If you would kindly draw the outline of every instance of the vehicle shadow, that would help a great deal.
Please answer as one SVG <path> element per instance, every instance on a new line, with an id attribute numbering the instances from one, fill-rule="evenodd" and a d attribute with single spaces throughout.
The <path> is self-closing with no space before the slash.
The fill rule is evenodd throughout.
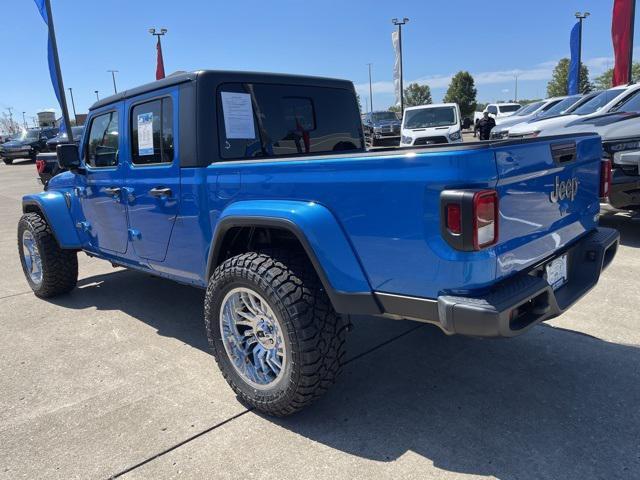
<path id="1" fill-rule="evenodd" d="M 95 308 L 102 311 L 119 310 L 155 328 L 159 335 L 176 338 L 198 349 L 210 352 L 204 327 L 203 314 L 204 290 L 199 289 L 131 270 L 119 270 L 109 273 L 90 277 L 79 280 L 77 288 L 69 294 L 48 300 L 52 303 L 71 309 Z"/>
<path id="2" fill-rule="evenodd" d="M 267 418 L 272 423 L 316 442 L 356 457 L 379 462 L 397 462 L 398 472 L 407 467 L 406 478 L 419 476 L 414 469 L 425 459 L 427 464 L 452 472 L 493 476 L 502 480 L 529 479 L 640 478 L 640 347 L 607 342 L 581 333 L 540 325 L 525 335 L 511 340 L 484 340 L 460 337 L 446 337 L 435 327 L 426 325 L 392 342 L 349 360 L 337 385 L 313 406 L 286 419 Z M 122 270 L 81 280 L 75 291 L 52 302 L 70 309 L 120 310 L 156 329 L 159 335 L 172 337 L 209 353 L 202 317 L 204 291 L 132 271 Z M 394 321 L 361 316 L 354 320 L 356 327 L 349 340 L 350 345 L 362 343 L 374 322 Z M 418 463 L 412 454 L 422 457 Z"/>
<path id="3" fill-rule="evenodd" d="M 600 218 L 599 224 L 604 227 L 617 228 L 620 232 L 621 237 L 620 242 L 622 245 L 634 247 L 640 247 L 640 216 L 637 212 L 619 211 L 609 211 L 601 215 Z"/>
<path id="4" fill-rule="evenodd" d="M 313 407 L 293 417 L 273 421 L 292 432 L 351 455 L 381 462 L 398 462 L 398 469 L 407 453 L 409 459 L 419 455 L 438 468 L 453 472 L 494 476 L 502 480 L 531 479 L 640 478 L 640 348 L 607 342 L 574 332 L 541 325 L 518 339 L 491 341 L 458 337 L 446 338 L 434 327 L 426 326 L 408 336 L 348 365 L 339 385 Z M 421 462 L 408 460 L 406 476 L 413 478 Z"/>

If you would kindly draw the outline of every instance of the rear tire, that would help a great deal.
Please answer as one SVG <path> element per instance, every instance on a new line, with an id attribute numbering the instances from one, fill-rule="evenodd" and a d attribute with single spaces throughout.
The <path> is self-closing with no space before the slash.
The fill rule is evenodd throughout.
<path id="1" fill-rule="evenodd" d="M 3 158 L 3 162 L 7 165 L 11 165 L 13 163 L 13 159 L 5 158 Z"/>
<path id="2" fill-rule="evenodd" d="M 333 384 L 341 368 L 345 352 L 345 339 L 347 326 L 333 308 L 313 268 L 303 253 L 275 251 L 268 254 L 251 252 L 232 257 L 216 268 L 209 283 L 205 299 L 205 320 L 208 339 L 221 372 L 231 387 L 243 402 L 269 415 L 284 416 L 291 414 L 310 404 Z M 263 355 L 264 361 L 258 363 L 256 349 L 263 347 L 264 331 L 273 333 L 273 346 L 266 352 L 282 351 L 281 368 L 263 376 L 265 362 L 271 357 L 269 352 Z M 253 297 L 267 315 L 259 314 L 260 318 L 271 318 L 272 327 L 245 326 L 253 320 L 242 320 L 251 315 L 251 306 L 243 300 L 231 301 L 238 294 Z M 240 310 L 242 317 L 237 319 L 240 324 L 236 330 L 229 328 L 228 318 Z M 241 336 L 245 342 L 241 349 L 238 340 Z M 235 338 L 235 331 L 241 331 L 240 336 Z"/>
<path id="3" fill-rule="evenodd" d="M 39 213 L 27 213 L 22 216 L 18 225 L 18 248 L 23 271 L 30 287 L 38 297 L 47 298 L 67 293 L 76 287 L 78 275 L 77 251 L 61 249 L 58 244 L 47 221 Z"/>

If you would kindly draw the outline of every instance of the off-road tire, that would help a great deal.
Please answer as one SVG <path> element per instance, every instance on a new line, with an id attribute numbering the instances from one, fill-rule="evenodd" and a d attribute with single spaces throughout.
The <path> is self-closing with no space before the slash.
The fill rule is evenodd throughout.
<path id="1" fill-rule="evenodd" d="M 3 162 L 7 165 L 11 165 L 13 163 L 13 159 L 5 158 L 3 158 Z"/>
<path id="2" fill-rule="evenodd" d="M 43 298 L 54 297 L 68 292 L 76 287 L 78 275 L 78 266 L 77 253 L 73 250 L 61 249 L 46 220 L 39 213 L 26 213 L 21 218 L 18 225 L 18 247 L 21 263 L 26 279 L 36 296 Z M 42 264 L 42 280 L 39 284 L 35 284 L 27 271 L 22 246 L 23 232 L 27 229 L 31 231 L 38 248 Z"/>
<path id="3" fill-rule="evenodd" d="M 208 339 L 219 368 L 230 386 L 244 403 L 268 415 L 281 416 L 289 415 L 307 406 L 324 393 L 334 382 L 344 361 L 347 324 L 335 311 L 314 270 L 304 253 L 292 251 L 249 252 L 230 258 L 216 268 L 210 280 L 205 297 L 205 322 Z M 288 357 L 282 379 L 271 389 L 259 390 L 246 383 L 231 363 L 222 342 L 220 328 L 220 311 L 223 299 L 228 292 L 237 287 L 251 288 L 266 300 L 277 317 L 282 329 Z"/>

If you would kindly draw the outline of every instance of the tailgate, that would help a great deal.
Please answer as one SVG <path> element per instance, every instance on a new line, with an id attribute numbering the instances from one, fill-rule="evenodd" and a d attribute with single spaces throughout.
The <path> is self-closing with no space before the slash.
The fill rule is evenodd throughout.
<path id="1" fill-rule="evenodd" d="M 534 265 L 596 227 L 599 208 L 600 163 L 602 158 L 601 138 L 595 134 L 548 137 L 494 145 L 498 177 L 497 188 L 500 200 L 500 240 L 496 248 L 497 258 L 496 277 L 501 278 Z"/>

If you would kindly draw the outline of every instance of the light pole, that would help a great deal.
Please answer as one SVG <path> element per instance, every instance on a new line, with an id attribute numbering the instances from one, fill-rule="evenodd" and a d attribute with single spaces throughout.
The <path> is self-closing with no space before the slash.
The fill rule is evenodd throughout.
<path id="1" fill-rule="evenodd" d="M 515 97 L 514 102 L 517 102 L 518 98 L 518 73 L 516 70 L 515 75 L 515 91 L 514 95 Z"/>
<path id="2" fill-rule="evenodd" d="M 68 89 L 70 93 L 70 97 L 71 99 L 73 112 L 74 116 L 74 120 L 77 127 L 77 115 L 74 100 L 72 89 L 72 87 L 69 87 Z"/>
<path id="3" fill-rule="evenodd" d="M 399 46 L 400 66 L 400 98 L 401 116 L 403 116 L 404 108 L 404 101 L 403 78 L 403 65 L 402 42 L 402 26 L 406 24 L 409 20 L 409 18 L 405 17 L 401 21 L 396 18 L 392 19 L 392 23 L 398 27 L 398 42 Z"/>
<path id="4" fill-rule="evenodd" d="M 115 77 L 115 73 L 119 73 L 119 71 L 117 70 L 107 70 L 107 72 L 110 72 L 112 76 L 113 86 L 114 90 L 114 94 L 117 94 L 117 90 Z"/>
<path id="5" fill-rule="evenodd" d="M 589 12 L 580 13 L 582 12 L 575 12 L 575 16 L 579 21 L 579 31 L 578 54 L 578 93 L 580 93 L 581 79 L 581 60 L 582 38 L 582 32 L 583 20 L 589 16 L 591 16 Z"/>
<path id="6" fill-rule="evenodd" d="M 370 112 L 373 113 L 373 107 L 372 98 L 373 100 L 372 91 L 372 73 L 371 66 L 372 68 L 372 63 L 368 63 L 369 83 L 369 87 L 370 93 L 369 97 L 370 101 L 369 103 L 370 107 Z"/>
<path id="7" fill-rule="evenodd" d="M 94 92 L 96 96 L 97 101 L 101 100 L 99 98 L 99 92 L 98 90 L 94 90 Z"/>
<path id="8" fill-rule="evenodd" d="M 28 128 L 28 125 L 27 124 L 25 115 L 26 113 L 24 110 L 22 113 L 23 119 L 23 123 L 25 128 Z"/>
<path id="9" fill-rule="evenodd" d="M 157 62 L 156 69 L 156 81 L 165 77 L 164 70 L 164 61 L 162 51 L 161 41 L 161 37 L 167 33 L 167 28 L 161 28 L 158 33 L 155 28 L 150 28 L 149 33 L 157 37 L 157 54 L 159 58 L 160 62 Z"/>

